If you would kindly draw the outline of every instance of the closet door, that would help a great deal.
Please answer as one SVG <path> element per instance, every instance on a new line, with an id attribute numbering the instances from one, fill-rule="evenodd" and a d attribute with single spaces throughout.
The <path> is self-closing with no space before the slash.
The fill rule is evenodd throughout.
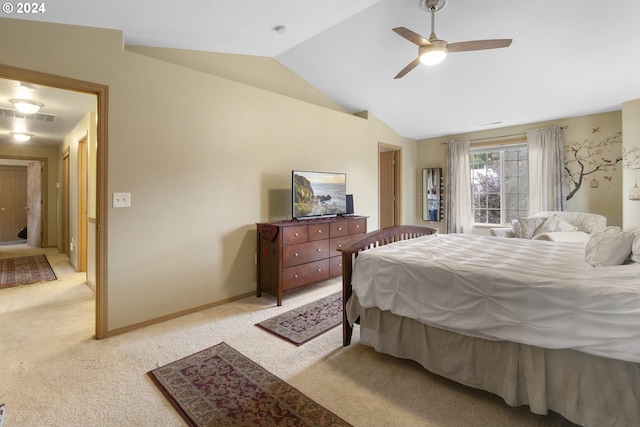
<path id="1" fill-rule="evenodd" d="M 17 236 L 20 230 L 27 225 L 27 168 L 23 166 L 0 165 L 0 241 L 11 241 L 20 240 Z"/>

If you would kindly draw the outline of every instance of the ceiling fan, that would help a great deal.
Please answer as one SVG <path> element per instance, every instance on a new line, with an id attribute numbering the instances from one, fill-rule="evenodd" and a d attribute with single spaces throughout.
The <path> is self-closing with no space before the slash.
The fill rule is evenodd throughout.
<path id="1" fill-rule="evenodd" d="M 402 27 L 394 28 L 393 31 L 418 46 L 418 57 L 410 63 L 395 76 L 395 79 L 401 78 L 421 63 L 428 65 L 434 65 L 440 62 L 444 59 L 448 52 L 459 52 L 500 48 L 511 46 L 512 39 L 498 39 L 480 40 L 452 43 L 450 44 L 443 40 L 437 38 L 434 27 L 435 21 L 435 13 L 443 8 L 446 4 L 446 0 L 421 0 L 421 7 L 431 13 L 431 33 L 428 39 L 406 28 Z"/>

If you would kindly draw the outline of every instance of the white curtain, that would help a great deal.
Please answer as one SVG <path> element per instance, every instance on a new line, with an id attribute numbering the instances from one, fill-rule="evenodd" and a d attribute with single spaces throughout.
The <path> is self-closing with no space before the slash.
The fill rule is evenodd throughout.
<path id="1" fill-rule="evenodd" d="M 467 139 L 463 140 L 452 140 L 448 142 L 447 174 L 446 187 L 446 207 L 447 205 L 446 229 L 447 233 L 471 233 L 473 228 L 473 207 L 472 202 L 469 159 L 470 157 L 470 141 Z"/>
<path id="2" fill-rule="evenodd" d="M 564 182 L 564 145 L 562 131 L 558 125 L 545 128 L 535 129 L 527 131 L 527 137 L 529 161 L 529 214 L 533 215 L 538 212 L 545 211 L 560 211 L 564 210 L 566 198 Z"/>

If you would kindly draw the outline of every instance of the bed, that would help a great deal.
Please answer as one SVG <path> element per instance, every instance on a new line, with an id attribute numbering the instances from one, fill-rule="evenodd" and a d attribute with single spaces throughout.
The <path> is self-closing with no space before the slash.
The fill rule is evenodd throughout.
<path id="1" fill-rule="evenodd" d="M 374 231 L 343 247 L 343 298 L 344 302 L 343 345 L 350 345 L 353 323 L 360 324 L 360 342 L 387 354 L 416 361 L 430 371 L 466 385 L 496 394 L 511 406 L 529 405 L 531 412 L 546 415 L 550 409 L 579 425 L 598 427 L 640 425 L 640 263 L 594 269 L 584 261 L 584 243 L 515 239 L 457 234 L 439 235 L 432 227 L 400 226 Z"/>

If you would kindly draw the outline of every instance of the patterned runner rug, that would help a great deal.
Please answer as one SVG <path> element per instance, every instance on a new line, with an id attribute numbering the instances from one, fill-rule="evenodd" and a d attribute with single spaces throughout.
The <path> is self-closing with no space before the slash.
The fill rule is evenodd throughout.
<path id="1" fill-rule="evenodd" d="M 223 342 L 214 346 L 177 361 L 151 371 L 148 374 L 190 426 L 337 426 L 351 426 L 343 420 L 249 359 L 227 344 Z"/>
<path id="2" fill-rule="evenodd" d="M 0 258 L 0 289 L 41 282 L 56 280 L 57 278 L 52 269 L 45 255 L 30 256 L 9 258 Z"/>
<path id="3" fill-rule="evenodd" d="M 261 328 L 297 345 L 301 345 L 341 324 L 343 319 L 342 290 L 335 293 L 256 324 Z"/>

